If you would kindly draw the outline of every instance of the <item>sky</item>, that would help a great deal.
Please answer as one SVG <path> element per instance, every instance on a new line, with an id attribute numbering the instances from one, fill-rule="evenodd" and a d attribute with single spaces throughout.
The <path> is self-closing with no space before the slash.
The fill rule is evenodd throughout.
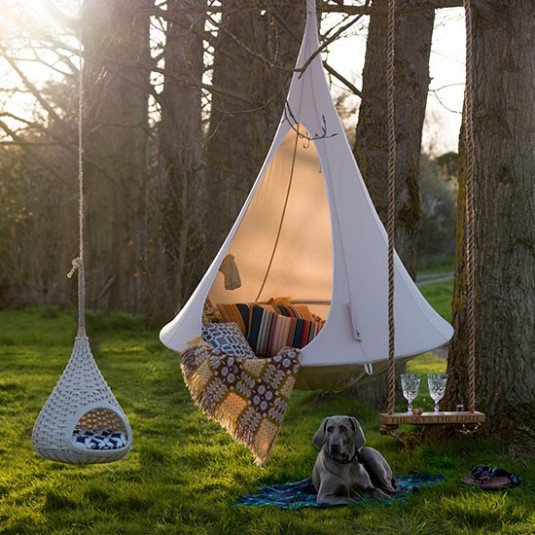
<path id="1" fill-rule="evenodd" d="M 456 151 L 460 126 L 464 84 L 465 31 L 463 9 L 459 8 L 437 9 L 430 64 L 431 82 L 427 108 L 426 124 L 424 128 L 423 145 L 425 150 L 439 154 L 452 150 Z M 331 65 L 358 87 L 361 87 L 361 75 L 364 61 L 365 45 L 365 31 L 361 28 L 356 30 L 351 29 L 341 38 L 329 47 L 328 60 Z M 10 28 L 1 24 L 7 12 L 15 13 L 20 5 L 31 6 L 36 19 L 40 22 L 45 22 L 53 28 L 54 21 L 43 7 L 41 0 L 0 0 L 0 38 L 10 37 L 10 32 L 15 33 L 17 28 Z M 50 71 L 44 75 L 39 72 L 38 63 L 25 62 L 24 67 L 31 79 L 50 76 Z M 10 77 L 9 68 L 0 64 L 0 77 L 6 80 Z M 61 5 L 71 5 L 76 9 L 81 0 L 62 0 Z M 32 102 L 19 99 L 19 106 L 31 107 Z M 337 92 L 336 83 L 332 93 Z M 353 106 L 358 101 L 352 101 Z"/>
<path id="2" fill-rule="evenodd" d="M 422 144 L 428 151 L 440 154 L 449 151 L 457 151 L 458 138 L 461 122 L 465 72 L 465 29 L 463 8 L 438 9 L 436 13 L 430 62 L 430 73 L 431 79 Z M 365 33 L 355 32 L 361 34 L 348 36 L 340 39 L 330 47 L 328 62 L 349 80 L 353 82 L 358 88 L 362 86 L 362 69 L 364 64 L 365 44 Z M 335 85 L 341 85 L 338 81 Z"/>

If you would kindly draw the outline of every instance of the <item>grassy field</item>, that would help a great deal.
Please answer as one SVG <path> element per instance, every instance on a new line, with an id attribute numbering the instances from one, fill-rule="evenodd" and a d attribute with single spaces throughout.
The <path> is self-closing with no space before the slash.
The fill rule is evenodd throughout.
<path id="1" fill-rule="evenodd" d="M 296 392 L 272 458 L 263 468 L 254 467 L 249 451 L 233 442 L 217 424 L 207 420 L 193 405 L 181 377 L 177 355 L 164 349 L 157 339 L 157 329 L 142 319 L 121 315 L 90 315 L 88 329 L 93 352 L 103 373 L 128 416 L 134 432 L 134 448 L 122 461 L 107 465 L 73 466 L 50 462 L 39 457 L 31 447 L 31 432 L 35 419 L 70 356 L 76 327 L 73 312 L 50 309 L 0 312 L 0 534 L 233 534 L 338 534 L 353 533 L 394 534 L 535 534 L 535 468 L 533 463 L 510 459 L 497 443 L 473 436 L 437 443 L 422 442 L 408 450 L 380 433 L 376 410 L 343 394 L 321 398 L 315 392 Z M 310 441 L 323 416 L 343 413 L 358 415 L 370 444 L 383 452 L 399 476 L 413 472 L 444 475 L 444 482 L 394 502 L 361 504 L 351 507 L 289 511 L 265 507 L 241 507 L 232 505 L 237 498 L 264 484 L 299 480 L 309 476 L 317 453 Z M 488 493 L 460 485 L 459 480 L 476 464 L 499 465 L 521 476 L 522 486 L 506 491 Z M 445 361 L 426 354 L 411 362 L 410 369 L 424 373 L 444 369 Z M 430 402 L 418 397 L 417 406 Z"/>

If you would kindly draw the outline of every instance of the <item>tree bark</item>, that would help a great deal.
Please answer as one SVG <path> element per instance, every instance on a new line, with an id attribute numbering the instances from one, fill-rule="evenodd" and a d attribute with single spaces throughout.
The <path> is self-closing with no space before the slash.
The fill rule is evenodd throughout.
<path id="1" fill-rule="evenodd" d="M 205 268 L 203 219 L 206 208 L 204 166 L 202 150 L 203 138 L 201 81 L 204 72 L 203 51 L 204 14 L 178 14 L 178 9 L 201 7 L 206 7 L 206 0 L 171 0 L 167 6 L 168 24 L 164 54 L 165 68 L 164 88 L 159 98 L 161 109 L 161 121 L 159 128 L 160 163 L 159 167 L 162 197 L 158 202 L 162 208 L 160 233 L 163 246 L 160 261 L 153 268 L 157 273 L 153 280 L 156 312 L 157 317 L 168 317 L 181 306 L 193 291 Z"/>
<path id="2" fill-rule="evenodd" d="M 223 5 L 224 11 L 221 17 L 214 59 L 213 86 L 222 89 L 222 93 L 213 93 L 207 154 L 208 174 L 208 226 L 211 240 L 210 247 L 211 257 L 216 252 L 232 225 L 258 173 L 272 140 L 281 115 L 291 74 L 297 55 L 299 42 L 283 28 L 278 21 L 281 17 L 299 36 L 304 25 L 303 14 L 276 2 L 264 11 L 238 10 L 244 0 L 227 0 Z"/>
<path id="3" fill-rule="evenodd" d="M 147 179 L 148 117 L 147 103 L 150 90 L 149 79 L 149 9 L 154 0 L 117 1 L 85 0 L 83 15 L 83 34 L 85 65 L 85 148 L 89 161 L 99 163 L 86 165 L 86 243 L 87 304 L 91 307 L 103 310 L 114 309 L 136 312 L 142 311 L 144 282 L 141 259 L 146 252 L 145 199 Z"/>
<path id="4" fill-rule="evenodd" d="M 420 205 L 418 181 L 422 131 L 429 84 L 429 60 L 434 19 L 434 11 L 398 14 L 395 41 L 395 93 L 396 163 L 396 199 L 395 248 L 411 276 L 415 278 L 417 233 L 420 217 Z M 369 27 L 363 76 L 362 99 L 359 114 L 354 151 L 355 157 L 380 218 L 386 226 L 387 214 L 388 139 L 387 120 L 386 54 L 387 18 L 384 12 L 378 11 L 371 14 Z M 387 378 L 383 376 L 359 386 L 355 390 L 358 396 L 371 401 L 379 407 L 384 407 L 388 396 Z M 375 0 L 374 7 L 380 8 L 385 6 L 386 0 Z"/>
<path id="5" fill-rule="evenodd" d="M 511 0 L 494 4 L 491 12 L 473 11 L 474 105 L 473 113 L 476 162 L 474 181 L 475 229 L 475 253 L 476 375 L 477 409 L 486 413 L 487 419 L 481 432 L 503 439 L 518 453 L 534 456 L 535 430 L 535 370 L 532 353 L 535 342 L 535 148 L 535 66 L 533 60 L 535 53 L 533 3 L 525 0 Z M 466 270 L 464 240 L 465 173 L 463 168 L 461 179 L 457 240 L 457 269 L 454 294 L 454 319 L 455 335 L 451 345 L 448 365 L 449 381 L 444 404 L 467 403 L 468 382 L 467 365 L 468 327 L 466 323 Z M 466 152 L 463 145 L 461 154 L 464 165 Z"/>

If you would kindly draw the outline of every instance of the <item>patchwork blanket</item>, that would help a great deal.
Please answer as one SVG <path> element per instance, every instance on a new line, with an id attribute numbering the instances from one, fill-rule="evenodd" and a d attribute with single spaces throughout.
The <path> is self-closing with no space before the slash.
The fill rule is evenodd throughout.
<path id="1" fill-rule="evenodd" d="M 334 505 L 322 504 L 318 504 L 316 500 L 317 492 L 314 486 L 311 477 L 300 481 L 281 484 L 275 484 L 262 487 L 254 494 L 244 495 L 235 502 L 235 505 L 248 506 L 272 506 L 285 509 L 299 509 L 305 507 L 315 507 L 319 508 L 330 507 Z M 424 486 L 433 485 L 443 481 L 443 476 L 439 475 L 430 475 L 410 474 L 406 476 L 396 476 L 396 480 L 400 489 L 399 493 L 393 496 L 393 499 L 402 499 L 407 495 L 417 491 Z M 375 504 L 386 504 L 390 502 L 384 502 L 362 498 L 358 503 Z"/>
<path id="2" fill-rule="evenodd" d="M 253 358 L 227 354 L 198 338 L 193 341 L 190 346 L 181 356 L 181 368 L 187 386 L 197 406 L 209 417 L 220 423 L 234 439 L 248 447 L 255 456 L 255 463 L 261 465 L 270 457 L 275 440 L 285 415 L 300 365 L 300 350 L 287 347 L 281 349 L 276 356 L 267 358 Z"/>

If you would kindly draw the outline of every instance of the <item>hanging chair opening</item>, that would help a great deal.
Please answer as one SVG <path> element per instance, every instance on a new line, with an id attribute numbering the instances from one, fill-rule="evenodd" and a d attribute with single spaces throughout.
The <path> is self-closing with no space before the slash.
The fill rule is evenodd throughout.
<path id="1" fill-rule="evenodd" d="M 100 451 L 119 450 L 125 448 L 129 445 L 130 440 L 128 428 L 119 414 L 110 408 L 97 407 L 92 409 L 83 415 L 74 426 L 71 439 L 73 446 L 79 449 L 86 450 L 95 450 Z"/>
<path id="2" fill-rule="evenodd" d="M 262 174 L 255 191 L 226 250 L 225 258 L 209 292 L 210 301 L 215 305 L 234 303 L 269 303 L 276 300 L 308 306 L 312 312 L 326 320 L 329 311 L 332 293 L 333 265 L 333 255 L 330 213 L 327 188 L 314 142 L 304 127 L 298 124 L 288 131 Z M 240 285 L 229 285 L 229 270 L 222 268 L 230 264 L 233 268 L 230 275 L 239 273 Z"/>
<path id="3" fill-rule="evenodd" d="M 274 356 L 284 346 L 303 348 L 319 335 L 329 313 L 332 289 L 333 265 L 330 214 L 327 190 L 315 144 L 303 125 L 297 124 L 288 131 L 262 175 L 254 195 L 244 214 L 228 247 L 203 308 L 203 322 L 236 323 L 257 356 Z M 213 339 L 213 327 L 209 333 L 205 327 L 203 336 Z M 224 327 L 217 330 L 217 337 L 223 336 Z"/>

